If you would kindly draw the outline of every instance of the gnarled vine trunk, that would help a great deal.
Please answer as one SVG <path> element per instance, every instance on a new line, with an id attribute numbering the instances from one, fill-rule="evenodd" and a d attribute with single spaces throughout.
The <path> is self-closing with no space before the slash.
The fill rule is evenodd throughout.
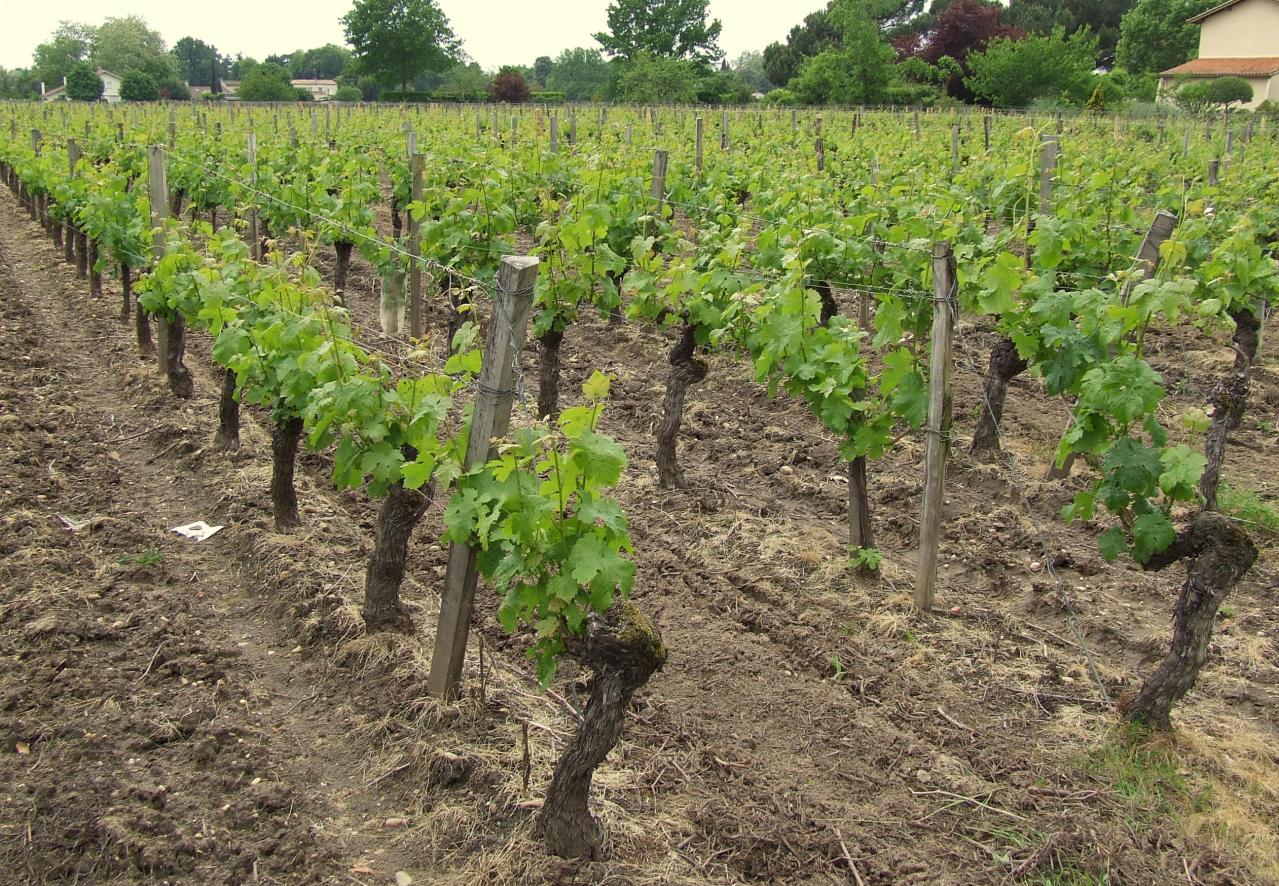
<path id="1" fill-rule="evenodd" d="M 301 525 L 294 481 L 295 465 L 299 442 L 304 427 L 301 417 L 289 417 L 274 424 L 272 435 L 272 461 L 271 495 L 276 529 L 283 531 Z"/>
<path id="2" fill-rule="evenodd" d="M 565 331 L 552 328 L 539 337 L 539 376 L 538 417 L 545 419 L 553 419 L 558 413 L 558 392 L 561 370 L 561 346 Z"/>
<path id="3" fill-rule="evenodd" d="M 235 372 L 225 369 L 219 405 L 219 425 L 214 444 L 224 450 L 234 450 L 239 448 L 240 414 L 240 405 L 235 395 L 237 385 Z"/>
<path id="4" fill-rule="evenodd" d="M 1020 357 L 1015 344 L 1007 338 L 1000 340 L 991 350 L 984 394 L 971 448 L 973 454 L 998 451 L 1000 447 L 1000 427 L 1009 382 L 1028 368 L 1028 362 Z"/>
<path id="5" fill-rule="evenodd" d="M 832 289 L 829 283 L 825 281 L 815 281 L 812 288 L 818 293 L 821 303 L 820 324 L 826 327 L 838 312 L 838 305 L 835 300 Z"/>
<path id="6" fill-rule="evenodd" d="M 874 547 L 874 542 L 868 493 L 867 460 L 866 456 L 860 456 L 848 463 L 849 483 L 849 511 L 850 547 L 854 550 Z"/>
<path id="7" fill-rule="evenodd" d="M 450 309 L 448 329 L 448 341 L 450 348 L 455 336 L 465 322 L 469 313 L 470 301 L 467 295 L 452 272 L 447 272 L 445 282 Z"/>
<path id="8" fill-rule="evenodd" d="M 49 221 L 49 229 L 55 248 L 62 249 L 64 245 L 64 226 L 62 222 L 55 220 L 51 217 Z"/>
<path id="9" fill-rule="evenodd" d="M 180 218 L 186 191 L 182 188 L 175 188 L 171 196 L 170 209 L 170 216 L 174 218 Z"/>
<path id="10" fill-rule="evenodd" d="M 669 360 L 671 367 L 665 396 L 661 423 L 657 430 L 656 460 L 659 476 L 659 483 L 663 487 L 687 488 L 687 482 L 677 459 L 677 440 L 682 421 L 682 412 L 689 387 L 704 380 L 708 372 L 708 365 L 694 357 L 695 346 L 694 329 L 692 325 L 686 324 L 677 343 L 672 349 Z"/>
<path id="11" fill-rule="evenodd" d="M 1246 534 L 1230 520 L 1218 514 L 1200 513 L 1188 529 L 1182 530 L 1169 548 L 1153 557 L 1146 569 L 1162 569 L 1182 559 L 1187 560 L 1187 577 L 1175 606 L 1173 636 L 1168 654 L 1156 670 L 1145 682 L 1136 697 L 1120 706 L 1126 719 L 1165 731 L 1171 729 L 1171 708 L 1192 689 L 1207 657 L 1216 613 L 1231 589 L 1249 570 L 1258 556 L 1258 551 Z"/>
<path id="12" fill-rule="evenodd" d="M 334 291 L 335 297 L 339 304 L 346 306 L 345 291 L 353 245 L 349 242 L 339 241 L 334 244 L 336 256 L 336 261 L 334 279 Z"/>
<path id="13" fill-rule="evenodd" d="M 393 198 L 390 205 L 393 237 L 396 241 L 402 236 L 403 222 L 398 199 Z"/>
<path id="14" fill-rule="evenodd" d="M 75 234 L 76 250 L 76 275 L 78 279 L 83 279 L 88 276 L 89 259 L 88 236 L 83 230 L 77 230 Z"/>
<path id="15" fill-rule="evenodd" d="M 67 217 L 64 221 L 63 243 L 64 251 L 64 261 L 68 264 L 74 264 L 76 260 L 75 251 L 75 228 L 71 219 Z"/>
<path id="16" fill-rule="evenodd" d="M 618 601 L 605 615 L 590 617 L 584 635 L 565 639 L 566 653 L 593 671 L 583 720 L 556 765 L 536 827 L 550 852 L 561 857 L 596 859 L 600 858 L 604 828 L 587 810 L 592 774 L 620 738 L 627 708 L 633 696 L 666 661 L 666 651 L 656 626 L 631 603 Z"/>
<path id="17" fill-rule="evenodd" d="M 148 316 L 141 306 L 134 303 L 132 307 L 134 315 L 135 331 L 139 355 L 143 357 L 149 357 L 155 354 L 155 346 L 153 341 L 150 321 Z M 122 294 L 122 320 L 127 320 L 131 308 L 132 294 L 132 272 L 127 262 L 122 262 L 120 266 L 120 274 Z"/>
<path id="18" fill-rule="evenodd" d="M 409 541 L 414 529 L 433 501 L 433 489 L 409 490 L 400 482 L 390 486 L 379 513 L 374 549 L 369 559 L 366 571 L 365 594 L 362 613 L 367 632 L 386 631 L 413 632 L 413 623 L 400 598 L 400 590 L 404 577 Z M 405 460 L 415 459 L 418 454 L 409 447 L 405 447 Z"/>
<path id="19" fill-rule="evenodd" d="M 1260 320 L 1252 311 L 1244 310 L 1230 313 L 1237 326 L 1232 340 L 1236 351 L 1235 364 L 1230 375 L 1217 383 L 1212 396 L 1213 417 L 1204 442 L 1207 461 L 1200 488 L 1205 501 L 1205 510 L 1216 510 L 1221 471 L 1224 459 L 1228 434 L 1239 427 L 1245 411 L 1250 387 L 1251 368 L 1259 346 Z"/>
<path id="20" fill-rule="evenodd" d="M 99 246 L 95 239 L 89 237 L 89 249 L 88 266 L 90 293 L 91 297 L 100 297 L 102 293 L 102 280 L 100 271 L 97 267 L 99 259 Z"/>
<path id="21" fill-rule="evenodd" d="M 193 377 L 183 361 L 185 345 L 185 321 L 181 313 L 176 313 L 172 318 L 164 322 L 164 333 L 163 337 L 165 374 L 168 380 L 171 391 L 175 396 L 185 399 L 193 396 Z M 139 309 L 138 314 L 143 318 L 139 324 L 139 335 L 146 321 L 144 312 Z"/>

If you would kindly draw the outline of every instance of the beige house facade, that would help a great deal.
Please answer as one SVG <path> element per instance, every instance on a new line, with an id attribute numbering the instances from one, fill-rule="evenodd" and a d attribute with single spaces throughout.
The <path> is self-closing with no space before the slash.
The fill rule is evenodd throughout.
<path id="1" fill-rule="evenodd" d="M 1251 110 L 1267 100 L 1279 102 L 1279 0 L 1229 0 L 1189 20 L 1201 27 L 1199 57 L 1184 64 L 1160 73 L 1160 97 L 1166 100 L 1184 79 L 1208 79 L 1227 76 L 1241 77 L 1253 87 L 1253 99 L 1243 106 Z"/>

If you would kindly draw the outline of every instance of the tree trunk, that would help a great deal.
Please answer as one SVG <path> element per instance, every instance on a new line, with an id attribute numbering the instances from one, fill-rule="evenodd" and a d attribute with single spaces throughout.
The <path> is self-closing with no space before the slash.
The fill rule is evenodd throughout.
<path id="1" fill-rule="evenodd" d="M 587 810 L 592 774 L 620 738 L 626 710 L 633 696 L 666 661 L 666 651 L 655 625 L 630 602 L 618 602 L 603 616 L 591 616 L 584 636 L 565 638 L 566 653 L 593 670 L 589 699 L 583 720 L 556 765 L 536 828 L 551 853 L 562 857 L 598 860 L 601 854 L 604 827 Z"/>
<path id="2" fill-rule="evenodd" d="M 76 275 L 78 279 L 83 279 L 87 277 L 89 264 L 88 236 L 83 230 L 77 230 L 75 235 L 77 259 L 76 260 Z"/>
<path id="3" fill-rule="evenodd" d="M 538 417 L 544 419 L 554 419 L 558 414 L 558 392 L 561 368 L 561 347 L 564 331 L 552 328 L 539 338 L 539 354 L 540 358 L 539 377 Z"/>
<path id="4" fill-rule="evenodd" d="M 362 613 L 367 632 L 396 631 L 411 634 L 414 628 L 410 615 L 400 599 L 400 590 L 404 576 L 409 542 L 414 529 L 431 504 L 433 495 L 432 489 L 412 490 L 405 488 L 401 482 L 391 486 L 380 510 L 377 526 L 375 546 L 367 564 L 364 601 Z M 406 446 L 405 457 L 408 461 L 416 458 L 416 452 Z"/>
<path id="5" fill-rule="evenodd" d="M 1218 490 L 1228 434 L 1240 426 L 1246 407 L 1250 385 L 1250 371 L 1258 349 L 1260 322 L 1258 317 L 1249 310 L 1231 312 L 1237 326 L 1232 340 L 1236 351 L 1236 359 L 1232 373 L 1216 385 L 1212 396 L 1213 416 L 1205 441 L 1206 466 L 1201 481 L 1200 491 L 1205 501 L 1204 509 L 1210 511 L 1218 510 Z"/>
<path id="6" fill-rule="evenodd" d="M 1000 428 L 1008 384 L 1015 377 L 1027 369 L 1028 362 L 1019 357 L 1015 343 L 1006 338 L 1000 340 L 991 350 L 983 400 L 971 448 L 973 454 L 1000 451 Z"/>
<path id="7" fill-rule="evenodd" d="M 818 293 L 821 302 L 820 319 L 821 325 L 828 326 L 833 317 L 838 313 L 838 306 L 834 298 L 830 284 L 825 281 L 818 281 L 813 284 L 813 289 Z"/>
<path id="8" fill-rule="evenodd" d="M 300 417 L 290 417 L 275 423 L 272 435 L 272 451 L 273 459 L 271 485 L 271 495 L 276 529 L 282 531 L 288 530 L 300 525 L 300 520 L 294 482 L 294 471 L 299 442 L 304 423 Z"/>
<path id="9" fill-rule="evenodd" d="M 1162 569 L 1181 559 L 1187 560 L 1187 576 L 1174 611 L 1174 629 L 1169 653 L 1134 699 L 1121 705 L 1121 711 L 1127 719 L 1165 731 L 1171 730 L 1171 708 L 1192 689 L 1207 657 L 1216 613 L 1231 589 L 1249 570 L 1258 556 L 1257 549 L 1245 533 L 1228 519 L 1217 514 L 1201 513 L 1189 528 L 1182 531 L 1168 549 L 1152 558 L 1146 569 Z"/>
<path id="10" fill-rule="evenodd" d="M 89 272 L 90 294 L 93 298 L 102 296 L 102 283 L 101 274 L 97 267 L 99 256 L 99 251 L 97 241 L 90 237 L 89 243 L 88 274 Z"/>
<path id="11" fill-rule="evenodd" d="M 234 450 L 239 448 L 240 412 L 240 405 L 235 396 L 237 383 L 235 373 L 228 369 L 224 371 L 223 383 L 219 406 L 219 427 L 215 439 L 215 445 L 224 450 Z"/>
<path id="12" fill-rule="evenodd" d="M 860 456 L 848 463 L 849 473 L 849 510 L 850 548 L 855 550 L 875 547 L 868 494 L 867 461 L 866 456 Z"/>
<path id="13" fill-rule="evenodd" d="M 187 399 L 193 396 L 193 379 L 183 361 L 185 345 L 185 321 L 181 313 L 176 313 L 173 318 L 165 322 L 164 342 L 165 346 L 165 371 L 172 393 L 179 398 Z M 141 336 L 141 324 L 145 322 L 145 314 L 139 309 L 138 314 L 144 318 L 140 323 L 139 328 Z"/>
<path id="14" fill-rule="evenodd" d="M 348 242 L 339 241 L 334 244 L 336 255 L 336 262 L 334 280 L 335 297 L 338 303 L 345 306 L 345 290 L 353 244 Z"/>
<path id="15" fill-rule="evenodd" d="M 693 325 L 686 324 L 677 343 L 672 349 L 669 360 L 671 367 L 664 401 L 662 421 L 657 431 L 656 459 L 660 486 L 665 487 L 687 488 L 687 482 L 677 460 L 676 443 L 682 420 L 682 413 L 688 388 L 704 380 L 709 369 L 705 362 L 694 358 L 695 341 Z"/>

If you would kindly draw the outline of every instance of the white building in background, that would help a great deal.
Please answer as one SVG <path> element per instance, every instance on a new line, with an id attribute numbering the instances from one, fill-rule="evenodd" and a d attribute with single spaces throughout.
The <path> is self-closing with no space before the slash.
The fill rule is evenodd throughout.
<path id="1" fill-rule="evenodd" d="M 329 79 L 295 79 L 290 81 L 293 87 L 301 89 L 311 94 L 314 99 L 321 100 L 332 99 L 338 88 L 336 81 Z"/>
<path id="2" fill-rule="evenodd" d="M 1161 98 L 1169 100 L 1181 81 L 1187 79 L 1210 79 L 1228 76 L 1242 77 L 1253 89 L 1253 101 L 1243 104 L 1244 108 L 1252 109 L 1264 101 L 1279 101 L 1279 0 L 1229 0 L 1189 19 L 1188 23 L 1201 25 L 1199 57 L 1161 73 L 1159 90 Z"/>
<path id="3" fill-rule="evenodd" d="M 121 101 L 120 94 L 120 86 L 122 78 L 104 69 L 99 69 L 95 72 L 102 81 L 104 89 L 101 100 L 113 103 Z M 66 79 L 64 75 L 62 85 L 53 89 L 46 89 L 45 84 L 41 83 L 41 101 L 49 102 L 66 99 Z"/>

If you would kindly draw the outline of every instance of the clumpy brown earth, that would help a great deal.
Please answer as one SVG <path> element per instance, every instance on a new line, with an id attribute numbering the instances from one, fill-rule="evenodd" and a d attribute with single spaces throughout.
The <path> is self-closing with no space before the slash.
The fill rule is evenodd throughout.
<path id="1" fill-rule="evenodd" d="M 152 364 L 138 359 L 112 289 L 95 301 L 6 193 L 0 197 L 0 656 L 0 882 L 391 883 L 399 870 L 421 883 L 1270 883 L 1279 880 L 1279 617 L 1272 536 L 1254 530 L 1264 557 L 1231 597 L 1200 685 L 1177 712 L 1176 741 L 1140 742 L 1116 729 L 1112 702 L 1134 688 L 1164 652 L 1180 570 L 1152 576 L 1096 556 L 1097 526 L 1063 526 L 1056 512 L 1087 479 L 1040 479 L 1068 410 L 1024 377 L 1011 385 L 1005 429 L 1012 459 L 987 465 L 969 460 L 958 440 L 949 470 L 939 612 L 925 617 L 911 611 L 922 442 L 909 436 L 870 472 L 883 575 L 864 579 L 845 569 L 845 475 L 832 442 L 799 404 L 766 398 L 740 360 L 714 357 L 708 381 L 692 389 L 679 448 L 690 491 L 658 490 L 652 458 L 670 336 L 632 324 L 582 323 L 565 337 L 563 403 L 596 367 L 617 376 L 605 424 L 632 456 L 620 494 L 631 518 L 640 569 L 635 598 L 658 618 L 672 658 L 639 698 L 622 743 L 596 777 L 592 806 L 609 828 L 608 860 L 574 864 L 546 857 L 531 837 L 533 815 L 582 702 L 583 676 L 567 664 L 548 695 L 529 677 L 520 642 L 503 634 L 483 595 L 461 703 L 439 706 L 424 693 L 443 565 L 439 497 L 414 538 L 405 590 L 419 628 L 415 638 L 363 637 L 357 611 L 377 507 L 361 493 L 332 493 L 323 453 L 304 456 L 299 481 L 303 528 L 286 536 L 270 530 L 268 437 L 261 417 L 247 414 L 239 453 L 213 450 L 218 381 L 199 335 L 190 342 L 196 399 L 175 403 Z M 1275 506 L 1278 382 L 1274 342 L 1265 344 L 1246 425 L 1231 441 L 1225 480 Z M 1155 337 L 1154 358 L 1174 396 L 1168 412 L 1203 403 L 1231 352 L 1182 333 Z M 965 322 L 959 338 L 955 412 L 960 435 L 971 433 L 990 336 Z M 391 348 L 376 332 L 376 280 L 357 258 L 347 291 L 364 339 Z M 199 544 L 168 530 L 199 518 L 227 528 Z M 531 347 L 522 360 L 530 390 L 537 363 Z"/>

